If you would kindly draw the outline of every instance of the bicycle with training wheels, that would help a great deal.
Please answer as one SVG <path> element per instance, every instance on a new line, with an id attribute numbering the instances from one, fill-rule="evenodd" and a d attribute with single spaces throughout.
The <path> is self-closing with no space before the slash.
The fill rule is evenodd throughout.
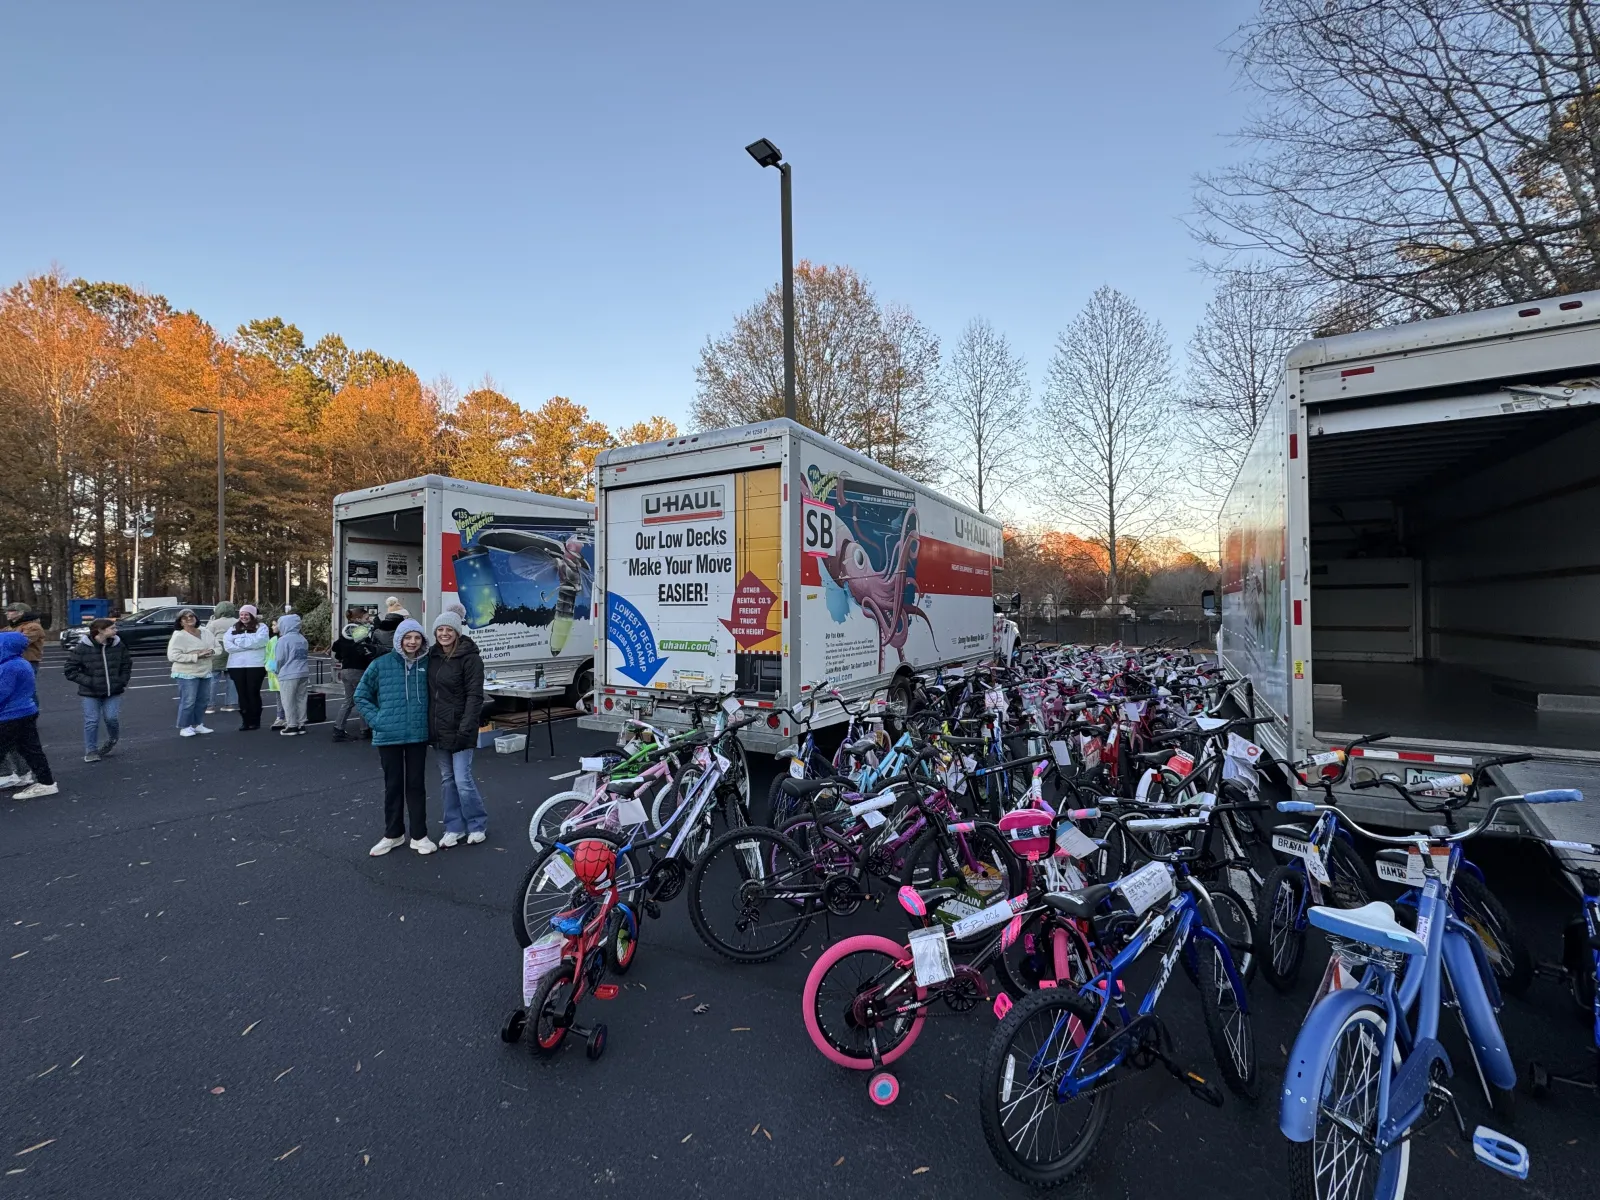
<path id="1" fill-rule="evenodd" d="M 1056 987 L 1038 991 L 1014 1005 L 993 1034 L 980 1075 L 979 1108 L 985 1137 L 998 1164 L 1015 1178 L 1041 1188 L 1065 1183 L 1089 1161 L 1106 1126 L 1114 1087 L 1129 1070 L 1161 1065 L 1207 1104 L 1222 1105 L 1222 1090 L 1174 1059 L 1172 1039 L 1155 1008 L 1179 959 L 1187 959 L 1198 985 L 1201 1009 L 1215 1061 L 1230 1090 L 1249 1101 L 1258 1091 L 1258 1069 L 1247 989 L 1228 941 L 1220 932 L 1207 887 L 1185 867 L 1200 851 L 1188 844 L 1162 854 L 1139 840 L 1140 829 L 1172 830 L 1180 819 L 1198 828 L 1205 818 L 1118 818 L 1118 823 L 1150 862 L 1118 881 L 1045 897 L 1045 902 L 1066 917 L 1088 923 L 1105 965 L 1077 989 Z M 1130 1014 L 1126 973 L 1141 957 L 1160 950 L 1154 981 Z M 1126 939 L 1113 956 L 1108 949 Z"/>
<path id="2" fill-rule="evenodd" d="M 1312 906 L 1309 921 L 1328 936 L 1341 969 L 1330 974 L 1332 989 L 1313 1004 L 1290 1051 L 1279 1112 L 1279 1128 L 1289 1140 L 1289 1185 L 1293 1200 L 1401 1200 L 1407 1189 L 1413 1136 L 1433 1121 L 1451 1112 L 1464 1139 L 1469 1135 L 1449 1083 L 1456 1069 L 1439 1039 L 1441 1011 L 1453 1007 L 1462 1025 L 1478 1079 L 1493 1109 L 1506 1116 L 1517 1073 L 1496 1016 L 1501 1000 L 1493 971 L 1478 935 L 1450 906 L 1450 888 L 1463 863 L 1462 844 L 1486 829 L 1501 808 L 1515 802 L 1534 804 L 1582 801 L 1580 791 L 1561 789 L 1495 799 L 1479 822 L 1461 833 L 1437 826 L 1425 834 L 1383 835 L 1343 818 L 1360 836 L 1403 849 L 1421 882 L 1415 930 L 1400 923 L 1389 905 L 1377 900 L 1355 910 Z M 1523 1144 L 1481 1124 L 1469 1136 L 1476 1161 L 1513 1178 L 1526 1179 L 1530 1160 Z M 1304 801 L 1279 802 L 1280 812 L 1311 814 L 1324 808 Z"/>

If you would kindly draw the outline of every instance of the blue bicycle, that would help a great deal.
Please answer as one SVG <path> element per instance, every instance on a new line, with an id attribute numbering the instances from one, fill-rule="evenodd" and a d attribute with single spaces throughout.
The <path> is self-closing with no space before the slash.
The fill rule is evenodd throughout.
<path id="1" fill-rule="evenodd" d="M 1594 860 L 1600 859 L 1600 845 L 1564 840 L 1546 840 L 1545 845 L 1555 850 L 1584 856 L 1584 862 L 1571 868 L 1578 881 L 1582 899 L 1582 914 L 1569 922 L 1563 933 L 1563 963 L 1539 969 L 1567 983 L 1580 1012 L 1590 1025 L 1594 1058 L 1586 1070 L 1579 1068 L 1557 1072 L 1538 1062 L 1530 1062 L 1528 1070 L 1529 1090 L 1536 1096 L 1545 1096 L 1555 1083 L 1586 1089 L 1600 1097 L 1600 872 Z"/>
<path id="2" fill-rule="evenodd" d="M 1118 826 L 1151 861 L 1118 881 L 1044 896 L 1046 906 L 1072 921 L 1088 924 L 1100 971 L 1078 988 L 1043 988 L 1014 1005 L 993 1034 L 980 1077 L 980 1117 L 991 1152 L 1009 1175 L 1039 1188 L 1063 1183 L 1087 1164 L 1106 1125 L 1114 1086 L 1132 1069 L 1161 1065 L 1205 1102 L 1221 1107 L 1222 1090 L 1174 1060 L 1172 1038 L 1154 1009 L 1180 958 L 1198 986 L 1201 1009 L 1214 1057 L 1225 1082 L 1236 1095 L 1253 1102 L 1258 1090 L 1258 1066 L 1247 990 L 1205 885 L 1188 873 L 1186 864 L 1201 853 L 1195 844 L 1158 855 L 1133 832 L 1203 831 L 1215 809 L 1189 818 L 1117 818 Z M 1125 974 L 1135 961 L 1160 947 L 1154 981 L 1131 1015 L 1126 1002 Z M 1111 945 L 1122 948 L 1106 962 Z"/>
<path id="3" fill-rule="evenodd" d="M 1340 818 L 1363 837 L 1407 849 L 1408 869 L 1421 882 L 1415 930 L 1399 923 L 1390 905 L 1377 901 L 1349 910 L 1315 906 L 1309 910 L 1310 923 L 1328 934 L 1337 963 L 1332 989 L 1312 1006 L 1291 1050 L 1280 1104 L 1279 1127 L 1289 1141 L 1290 1196 L 1300 1200 L 1401 1200 L 1407 1185 L 1412 1135 L 1449 1111 L 1465 1138 L 1466 1127 L 1448 1083 L 1456 1072 L 1438 1037 L 1441 1009 L 1456 1008 L 1481 1085 L 1493 1105 L 1510 1094 L 1518 1076 L 1496 1017 L 1501 1000 L 1491 964 L 1477 933 L 1451 910 L 1449 889 L 1463 861 L 1461 844 L 1486 829 L 1501 808 L 1517 801 L 1534 804 L 1582 801 L 1581 791 L 1562 789 L 1498 798 L 1476 825 L 1457 834 L 1437 825 L 1426 834 L 1391 836 L 1368 831 L 1343 814 Z M 1477 1161 L 1513 1178 L 1525 1179 L 1530 1165 L 1525 1146 L 1480 1124 L 1470 1136 Z M 1311 813 L 1327 810 L 1305 801 L 1285 801 L 1276 806 L 1285 813 Z"/>

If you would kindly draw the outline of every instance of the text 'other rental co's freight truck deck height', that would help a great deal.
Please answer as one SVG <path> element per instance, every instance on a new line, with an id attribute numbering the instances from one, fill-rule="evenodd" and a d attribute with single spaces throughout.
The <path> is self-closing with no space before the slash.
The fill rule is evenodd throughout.
<path id="1" fill-rule="evenodd" d="M 332 580 L 335 630 L 342 626 L 347 608 L 357 605 L 382 616 L 384 600 L 392 594 L 428 629 L 445 604 L 459 602 L 466 610 L 465 626 L 482 654 L 487 679 L 505 682 L 543 679 L 547 686 L 568 686 L 576 698 L 592 688 L 593 638 L 591 615 L 594 568 L 594 507 L 591 503 L 431 475 L 341 494 L 334 501 Z"/>
<path id="2" fill-rule="evenodd" d="M 1488 757 L 1527 749 L 1537 761 L 1495 769 L 1501 789 L 1577 786 L 1591 796 L 1583 805 L 1541 809 L 1540 821 L 1565 825 L 1569 838 L 1600 834 L 1600 466 L 1600 293 L 1589 293 L 1305 342 L 1289 355 L 1276 393 L 1222 512 L 1222 661 L 1234 674 L 1250 679 L 1256 711 L 1277 718 L 1258 740 L 1290 760 L 1376 731 L 1394 734 L 1355 775 L 1381 770 L 1415 777 L 1453 772 Z M 1343 796 L 1353 813 L 1393 824 L 1426 824 L 1385 788 Z"/>
<path id="3" fill-rule="evenodd" d="M 797 424 L 781 420 L 604 452 L 598 459 L 596 597 L 604 621 L 596 636 L 597 712 L 582 725 L 615 730 L 630 713 L 651 711 L 656 722 L 680 723 L 689 695 L 743 691 L 747 704 L 784 708 L 800 701 L 802 685 L 827 677 L 849 698 L 884 690 L 892 700 L 912 671 L 988 659 L 995 647 L 992 572 L 1002 550 L 1000 524 Z M 790 721 L 776 716 L 770 732 L 756 735 L 755 745 L 775 748 L 789 740 Z M 817 725 L 842 716 L 835 705 L 819 710 Z"/>

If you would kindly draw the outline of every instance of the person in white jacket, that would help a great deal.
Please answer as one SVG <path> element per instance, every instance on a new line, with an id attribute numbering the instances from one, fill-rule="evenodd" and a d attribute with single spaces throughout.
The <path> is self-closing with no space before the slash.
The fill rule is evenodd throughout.
<path id="1" fill-rule="evenodd" d="M 223 635 L 223 645 L 228 655 L 228 675 L 237 690 L 242 731 L 259 730 L 262 708 L 260 690 L 266 675 L 266 648 L 270 635 L 267 626 L 258 620 L 258 611 L 254 605 L 246 604 L 240 608 L 239 620 Z"/>
<path id="2" fill-rule="evenodd" d="M 200 624 L 193 610 L 186 608 L 180 611 L 167 650 L 167 657 L 172 665 L 171 673 L 179 688 L 178 725 L 181 736 L 188 737 L 214 732 L 203 723 L 208 702 L 213 661 L 217 651 L 216 639 L 207 626 Z"/>

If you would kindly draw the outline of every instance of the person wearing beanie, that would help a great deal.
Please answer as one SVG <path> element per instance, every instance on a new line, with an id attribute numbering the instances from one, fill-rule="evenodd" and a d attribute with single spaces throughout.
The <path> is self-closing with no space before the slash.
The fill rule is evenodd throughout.
<path id="1" fill-rule="evenodd" d="M 377 858 L 406 843 L 406 830 L 409 823 L 411 849 L 420 854 L 432 854 L 438 847 L 427 835 L 425 771 L 429 736 L 428 642 L 420 622 L 407 618 L 396 627 L 394 649 L 375 660 L 365 671 L 356 692 L 357 709 L 373 734 L 372 741 L 378 749 L 385 780 L 385 835 L 368 852 Z"/>
<path id="2" fill-rule="evenodd" d="M 247 603 L 239 609 L 238 620 L 223 634 L 223 646 L 228 656 L 228 674 L 237 692 L 242 731 L 259 730 L 262 710 L 261 687 L 266 674 L 266 647 L 271 635 L 266 625 L 258 620 L 257 608 Z"/>
<path id="3" fill-rule="evenodd" d="M 386 614 L 395 614 L 404 619 L 408 619 L 412 616 L 396 596 L 390 596 L 386 598 L 385 605 Z"/>
<path id="4" fill-rule="evenodd" d="M 486 810 L 471 771 L 483 701 L 484 671 L 480 651 L 472 639 L 464 635 L 461 619 L 453 612 L 444 611 L 433 622 L 434 643 L 428 654 L 429 738 L 437 757 L 443 801 L 445 831 L 438 845 L 449 849 L 464 840 L 471 845 L 486 840 Z"/>
<path id="5" fill-rule="evenodd" d="M 205 625 L 217 646 L 212 661 L 212 673 L 210 697 L 206 712 L 220 711 L 224 712 L 235 711 L 238 703 L 236 690 L 231 679 L 227 673 L 228 657 L 223 645 L 223 637 L 238 618 L 238 607 L 231 602 L 223 601 L 213 607 L 211 620 Z"/>

